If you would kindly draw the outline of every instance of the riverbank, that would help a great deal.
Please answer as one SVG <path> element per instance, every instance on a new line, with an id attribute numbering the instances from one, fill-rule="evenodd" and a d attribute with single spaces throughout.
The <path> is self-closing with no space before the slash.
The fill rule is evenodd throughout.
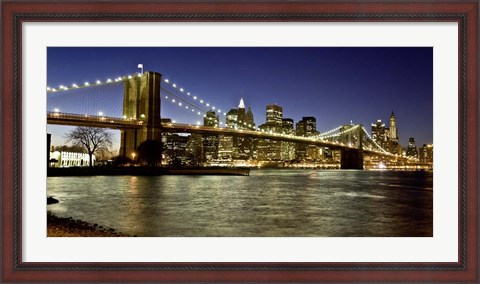
<path id="1" fill-rule="evenodd" d="M 50 237 L 129 237 L 128 235 L 118 232 L 113 229 L 109 229 L 101 227 L 96 224 L 90 224 L 86 222 L 79 220 L 75 220 L 71 218 L 63 218 L 55 216 L 51 212 L 47 212 L 47 236 Z"/>
<path id="2" fill-rule="evenodd" d="M 51 177 L 60 176 L 87 176 L 102 175 L 107 176 L 124 175 L 147 176 L 170 175 L 239 175 L 246 176 L 250 174 L 250 169 L 245 167 L 183 167 L 179 168 L 161 167 L 108 167 L 80 167 L 58 168 L 47 168 L 47 176 Z"/>

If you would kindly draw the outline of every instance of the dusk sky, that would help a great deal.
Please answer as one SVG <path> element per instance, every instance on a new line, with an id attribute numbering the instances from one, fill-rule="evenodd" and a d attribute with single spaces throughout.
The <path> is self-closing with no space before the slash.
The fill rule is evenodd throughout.
<path id="1" fill-rule="evenodd" d="M 47 51 L 47 86 L 57 88 L 61 85 L 70 86 L 74 83 L 81 85 L 85 82 L 95 82 L 139 72 L 137 64 L 144 64 L 144 71 L 153 71 L 161 73 L 163 77 L 225 112 L 238 106 L 239 100 L 243 97 L 246 106 L 252 109 L 256 126 L 265 123 L 265 108 L 267 104 L 276 104 L 283 107 L 283 116 L 298 122 L 304 116 L 314 116 L 317 120 L 317 131 L 324 132 L 343 124 L 362 123 L 370 133 L 372 123 L 380 119 L 388 125 L 390 114 L 394 110 L 401 145 L 405 147 L 409 137 L 414 137 L 417 145 L 433 143 L 433 48 L 379 48 L 328 48 L 304 47 L 239 48 L 225 47 L 203 48 L 174 47 L 170 48 L 91 48 L 49 47 Z M 100 103 L 111 104 L 110 109 L 101 109 L 113 116 L 120 116 L 123 92 L 120 84 L 115 87 L 95 87 L 82 89 L 79 96 L 88 92 L 97 96 Z M 163 118 L 170 118 L 180 123 L 195 123 L 204 119 L 162 99 L 161 113 Z M 49 125 L 46 130 L 53 135 L 52 144 L 56 146 L 64 143 L 63 132 L 72 128 Z M 48 108 L 52 108 L 55 100 L 48 96 Z M 117 142 L 120 131 L 115 131 Z M 114 92 L 107 97 L 104 92 Z"/>

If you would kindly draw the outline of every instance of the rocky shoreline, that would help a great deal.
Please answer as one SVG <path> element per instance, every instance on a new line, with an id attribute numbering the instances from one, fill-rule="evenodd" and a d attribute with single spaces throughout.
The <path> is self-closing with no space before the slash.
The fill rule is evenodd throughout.
<path id="1" fill-rule="evenodd" d="M 96 224 L 90 224 L 86 222 L 79 220 L 75 220 L 71 218 L 63 218 L 55 216 L 51 212 L 47 212 L 47 236 L 50 237 L 129 237 L 129 235 L 124 234 L 120 232 L 117 232 L 113 229 L 105 228 Z"/>

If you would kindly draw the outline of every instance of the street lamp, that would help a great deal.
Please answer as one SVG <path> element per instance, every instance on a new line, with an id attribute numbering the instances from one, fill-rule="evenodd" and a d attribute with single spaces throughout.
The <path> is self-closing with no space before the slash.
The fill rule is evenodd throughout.
<path id="1" fill-rule="evenodd" d="M 132 155 L 133 163 L 135 163 L 135 157 L 136 155 L 133 151 Z"/>

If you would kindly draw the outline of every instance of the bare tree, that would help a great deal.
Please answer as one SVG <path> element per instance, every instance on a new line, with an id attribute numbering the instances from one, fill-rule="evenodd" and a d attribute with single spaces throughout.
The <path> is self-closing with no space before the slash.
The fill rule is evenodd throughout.
<path id="1" fill-rule="evenodd" d="M 92 127 L 78 126 L 73 130 L 69 132 L 65 135 L 66 141 L 67 143 L 71 142 L 75 146 L 80 146 L 85 148 L 89 156 L 89 165 L 93 166 L 92 162 L 92 158 L 93 154 L 97 151 L 103 150 L 107 150 L 112 144 L 112 134 L 105 129 L 101 128 Z"/>

